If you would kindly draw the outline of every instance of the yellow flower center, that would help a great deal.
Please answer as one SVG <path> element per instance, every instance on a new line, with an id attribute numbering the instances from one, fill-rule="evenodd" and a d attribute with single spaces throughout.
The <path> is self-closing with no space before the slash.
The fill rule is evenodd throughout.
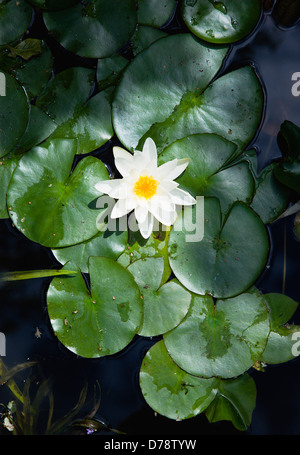
<path id="1" fill-rule="evenodd" d="M 139 197 L 143 197 L 147 199 L 151 198 L 156 194 L 158 185 L 160 183 L 151 176 L 140 176 L 138 180 L 136 182 L 134 186 L 134 193 Z"/>

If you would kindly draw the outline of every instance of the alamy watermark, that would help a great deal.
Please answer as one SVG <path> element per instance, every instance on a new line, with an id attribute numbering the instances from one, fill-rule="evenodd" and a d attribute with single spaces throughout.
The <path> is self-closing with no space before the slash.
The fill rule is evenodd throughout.
<path id="1" fill-rule="evenodd" d="M 293 344 L 292 349 L 292 355 L 296 357 L 300 355 L 300 332 L 294 332 L 292 335 L 292 341 L 297 341 Z"/>
<path id="2" fill-rule="evenodd" d="M 0 96 L 6 96 L 6 77 L 4 73 L 0 72 Z"/>
<path id="3" fill-rule="evenodd" d="M 292 74 L 292 76 L 291 80 L 296 82 L 292 85 L 291 91 L 293 96 L 297 97 L 300 96 L 300 72 L 296 72 Z"/>
<path id="4" fill-rule="evenodd" d="M 5 333 L 0 332 L 0 357 L 2 356 L 6 356 L 6 338 L 4 334 Z"/>
<path id="5" fill-rule="evenodd" d="M 186 242 L 199 242 L 203 239 L 204 233 L 204 196 L 196 196 L 196 204 L 193 206 L 184 206 L 178 210 L 178 217 L 173 227 L 173 231 L 181 231 L 185 232 Z M 107 230 L 111 232 L 124 231 L 128 228 L 133 232 L 137 232 L 139 229 L 138 224 L 134 217 L 127 217 L 127 215 L 117 219 L 114 219 L 110 217 L 111 212 L 115 204 L 115 200 L 106 195 L 103 195 L 98 198 L 96 206 L 99 209 L 105 209 L 98 215 L 96 223 L 97 225 L 97 229 L 102 232 Z M 170 228 L 166 226 L 160 226 L 160 224 L 155 218 L 154 222 L 153 231 L 157 231 L 161 229 L 166 231 Z M 182 209 L 182 215 L 179 214 Z"/>

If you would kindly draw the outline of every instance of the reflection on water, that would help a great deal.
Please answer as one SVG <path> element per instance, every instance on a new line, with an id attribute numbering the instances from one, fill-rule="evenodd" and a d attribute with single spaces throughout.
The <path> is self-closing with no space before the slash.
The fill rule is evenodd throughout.
<path id="1" fill-rule="evenodd" d="M 28 359 L 40 361 L 46 375 L 54 375 L 56 380 L 55 398 L 62 413 L 71 406 L 81 390 L 85 376 L 92 385 L 99 379 L 102 395 L 98 416 L 104 418 L 115 428 L 134 434 L 211 434 L 238 433 L 230 423 L 208 424 L 204 415 L 184 422 L 175 422 L 156 415 L 145 403 L 138 388 L 138 373 L 143 356 L 156 340 L 137 338 L 120 354 L 98 360 L 79 359 L 59 344 L 53 335 L 48 319 L 45 302 L 45 292 L 51 279 L 39 279 L 0 286 L 0 331 L 6 335 L 6 360 L 9 367 Z M 261 167 L 280 155 L 277 138 L 281 123 L 287 119 L 300 125 L 300 97 L 293 97 L 291 90 L 293 73 L 300 71 L 299 47 L 300 37 L 300 26 L 283 30 L 277 28 L 270 16 L 266 16 L 259 26 L 257 32 L 245 41 L 233 47 L 225 69 L 250 63 L 254 64 L 265 87 L 266 109 L 260 132 L 251 145 L 257 148 Z M 300 364 L 293 361 L 281 366 L 268 367 L 266 373 L 255 373 L 258 395 L 257 404 L 249 434 L 299 434 L 300 412 L 299 376 Z M 299 272 L 300 243 L 295 240 L 292 229 L 292 217 L 273 224 L 271 228 L 273 252 L 268 268 L 259 283 L 259 287 L 265 292 L 282 292 L 283 274 L 283 257 L 287 258 L 286 266 L 285 293 L 294 299 L 300 300 L 298 280 Z M 49 268 L 59 265 L 47 249 L 26 239 L 6 221 L 0 221 L 0 271 Z M 6 389 L 0 387 L 0 402 L 8 402 Z M 300 324 L 299 311 L 294 322 Z"/>

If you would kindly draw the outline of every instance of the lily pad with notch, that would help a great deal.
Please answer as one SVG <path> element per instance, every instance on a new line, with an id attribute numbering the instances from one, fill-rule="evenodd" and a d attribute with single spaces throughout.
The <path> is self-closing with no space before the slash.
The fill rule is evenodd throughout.
<path id="1" fill-rule="evenodd" d="M 101 257 L 93 257 L 89 259 L 90 291 L 81 273 L 73 277 L 63 278 L 53 278 L 47 293 L 47 304 L 50 321 L 58 340 L 68 349 L 77 355 L 88 358 L 97 358 L 117 353 L 126 347 L 132 340 L 136 334 L 141 318 L 142 307 L 139 290 L 131 274 L 114 260 Z M 74 270 L 75 264 L 67 263 L 64 268 Z M 117 281 L 119 286 L 114 286 Z"/>
<path id="2" fill-rule="evenodd" d="M 161 286 L 164 270 L 164 259 L 152 257 L 137 260 L 127 268 L 133 275 L 143 297 L 143 316 L 140 328 L 138 333 L 139 335 L 148 337 L 160 335 L 176 327 L 183 319 L 187 313 L 191 300 L 191 294 L 185 289 L 175 280 L 171 280 Z"/>
<path id="3" fill-rule="evenodd" d="M 228 49 L 226 45 L 209 45 L 188 34 L 179 34 L 159 39 L 142 52 L 128 65 L 116 90 L 113 105 L 113 123 L 117 136 L 125 147 L 130 150 L 136 149 L 141 150 L 146 137 L 151 137 L 156 144 L 159 153 L 176 140 L 198 133 L 215 133 L 238 145 L 237 154 L 241 153 L 253 138 L 261 121 L 264 101 L 262 86 L 252 66 L 245 66 L 223 75 L 212 82 L 219 71 L 227 54 Z"/>
<path id="4" fill-rule="evenodd" d="M 263 297 L 256 292 L 247 292 L 230 299 L 214 301 L 211 296 L 198 296 L 194 295 L 190 309 L 184 321 L 171 331 L 164 335 L 164 342 L 169 354 L 178 366 L 190 374 L 207 378 L 213 377 L 232 378 L 240 375 L 247 371 L 261 357 L 266 345 L 270 330 L 270 325 L 267 306 Z"/>
<path id="5" fill-rule="evenodd" d="M 169 260 L 171 268 L 179 282 L 189 290 L 199 295 L 209 294 L 217 298 L 225 298 L 232 297 L 243 292 L 253 285 L 262 272 L 267 262 L 269 251 L 269 238 L 265 226 L 257 214 L 250 208 L 242 202 L 235 202 L 224 220 L 222 218 L 219 201 L 215 198 L 204 198 L 204 220 L 194 220 L 197 216 L 197 206 L 187 207 L 175 222 L 170 234 L 169 243 Z M 204 237 L 200 242 L 189 238 L 194 235 L 190 231 L 192 226 L 185 221 L 192 219 L 196 223 L 204 222 Z"/>
<path id="6" fill-rule="evenodd" d="M 26 1 L 22 0 L 14 1 L 16 0 L 0 0 L 0 46 L 11 42 L 21 37 L 24 33 L 30 24 L 32 18 L 33 12 L 32 8 Z"/>
<path id="7" fill-rule="evenodd" d="M 174 159 L 190 158 L 190 162 L 184 173 L 176 180 L 182 189 L 190 193 L 195 197 L 199 195 L 210 197 L 217 197 L 220 201 L 222 212 L 226 213 L 235 201 L 240 201 L 247 204 L 251 201 L 254 188 L 254 181 L 247 162 L 231 166 L 230 164 L 226 165 L 234 156 L 236 149 L 236 145 L 217 135 L 213 134 L 196 134 L 182 139 L 175 142 L 165 149 L 159 157 L 159 164 Z"/>
<path id="8" fill-rule="evenodd" d="M 7 192 L 7 203 L 10 216 L 15 226 L 28 238 L 47 247 L 55 248 L 73 245 L 84 241 L 96 235 L 98 231 L 96 221 L 100 211 L 95 209 L 92 203 L 100 195 L 94 187 L 97 182 L 108 179 L 108 173 L 103 162 L 91 156 L 82 159 L 72 171 L 72 167 L 76 151 L 76 145 L 74 141 L 56 139 L 35 147 L 23 155 L 11 178 Z"/>
<path id="9" fill-rule="evenodd" d="M 217 378 L 206 379 L 193 376 L 180 369 L 172 359 L 168 353 L 162 340 L 151 347 L 143 359 L 139 377 L 141 390 L 146 401 L 152 409 L 162 415 L 175 420 L 181 420 L 191 418 L 197 415 L 207 408 L 215 397 L 217 390 L 216 386 L 218 382 Z"/>

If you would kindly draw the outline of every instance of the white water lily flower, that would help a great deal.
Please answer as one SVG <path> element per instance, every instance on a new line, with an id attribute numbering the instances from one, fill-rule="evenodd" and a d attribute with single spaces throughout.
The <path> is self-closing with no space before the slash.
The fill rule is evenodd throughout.
<path id="1" fill-rule="evenodd" d="M 176 221 L 178 206 L 195 204 L 196 200 L 188 193 L 178 188 L 179 184 L 173 181 L 186 169 L 190 159 L 175 159 L 165 163 L 158 167 L 157 162 L 157 152 L 155 143 L 151 138 L 147 138 L 144 144 L 142 152 L 137 150 L 132 154 L 125 150 L 119 147 L 114 147 L 113 152 L 116 166 L 123 178 L 103 181 L 96 184 L 94 187 L 102 193 L 108 194 L 111 198 L 118 199 L 111 213 L 111 218 L 119 218 L 133 211 L 141 234 L 146 239 L 149 237 L 153 229 L 155 219 L 166 226 L 171 226 Z"/>

